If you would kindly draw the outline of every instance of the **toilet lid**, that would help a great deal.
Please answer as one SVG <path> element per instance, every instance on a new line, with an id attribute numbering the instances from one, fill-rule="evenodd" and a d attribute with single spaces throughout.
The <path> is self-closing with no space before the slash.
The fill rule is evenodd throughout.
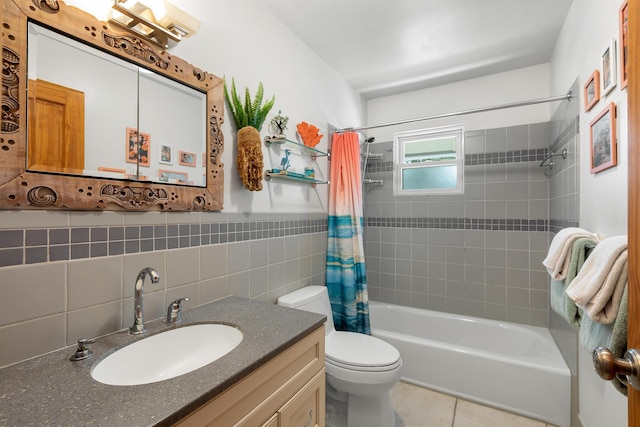
<path id="1" fill-rule="evenodd" d="M 357 333 L 336 331 L 326 336 L 325 347 L 325 357 L 330 362 L 335 362 L 340 365 L 354 366 L 354 369 L 361 368 L 367 368 L 386 367 L 397 364 L 400 359 L 400 354 L 396 348 L 382 340 L 368 335 Z"/>

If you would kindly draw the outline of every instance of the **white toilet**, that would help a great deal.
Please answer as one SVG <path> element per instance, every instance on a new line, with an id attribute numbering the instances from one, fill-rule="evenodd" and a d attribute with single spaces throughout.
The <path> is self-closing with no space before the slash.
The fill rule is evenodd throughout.
<path id="1" fill-rule="evenodd" d="M 398 350 L 391 345 L 377 338 L 359 333 L 335 331 L 328 292 L 326 286 L 307 286 L 278 298 L 278 305 L 327 315 L 325 343 L 325 361 L 327 385 L 327 403 L 331 399 L 346 402 L 346 415 L 348 427 L 395 427 L 394 411 L 390 400 L 389 391 L 399 379 L 402 362 Z M 330 405 L 326 406 L 328 413 Z"/>

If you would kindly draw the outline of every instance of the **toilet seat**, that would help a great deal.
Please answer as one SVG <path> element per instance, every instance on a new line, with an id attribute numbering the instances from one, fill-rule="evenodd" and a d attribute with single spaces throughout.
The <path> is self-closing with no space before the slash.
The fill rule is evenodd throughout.
<path id="1" fill-rule="evenodd" d="M 368 335 L 351 332 L 335 331 L 326 336 L 325 341 L 325 359 L 328 364 L 345 369 L 358 371 L 371 372 L 387 371 L 397 369 L 401 364 L 400 354 L 396 348 L 382 340 Z"/>

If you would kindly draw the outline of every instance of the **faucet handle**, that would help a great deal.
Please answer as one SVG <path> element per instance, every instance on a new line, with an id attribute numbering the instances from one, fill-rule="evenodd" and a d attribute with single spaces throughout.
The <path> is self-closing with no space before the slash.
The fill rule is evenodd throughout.
<path id="1" fill-rule="evenodd" d="M 167 323 L 177 323 L 182 321 L 181 313 L 182 307 L 182 303 L 185 301 L 189 301 L 190 299 L 188 296 L 187 297 L 177 299 L 168 305 L 167 314 L 165 321 Z"/>
<path id="2" fill-rule="evenodd" d="M 95 343 L 95 340 L 83 338 L 77 340 L 78 346 L 75 353 L 70 357 L 70 360 L 75 361 L 83 360 L 88 358 L 93 355 L 93 351 L 89 350 L 87 346 L 91 344 Z"/>

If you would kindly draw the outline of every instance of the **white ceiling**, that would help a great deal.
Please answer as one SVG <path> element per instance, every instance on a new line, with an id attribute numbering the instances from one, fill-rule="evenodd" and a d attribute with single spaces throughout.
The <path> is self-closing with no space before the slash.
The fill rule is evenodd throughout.
<path id="1" fill-rule="evenodd" d="M 548 62 L 572 0 L 301 0 L 257 0 L 276 16 L 365 97 L 374 98 L 462 80 Z"/>

